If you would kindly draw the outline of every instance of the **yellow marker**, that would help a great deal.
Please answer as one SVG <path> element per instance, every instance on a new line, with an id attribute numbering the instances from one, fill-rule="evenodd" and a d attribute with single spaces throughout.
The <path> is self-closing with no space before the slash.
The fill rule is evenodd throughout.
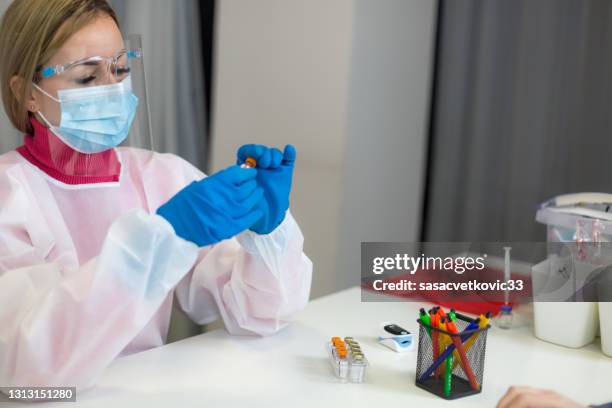
<path id="1" fill-rule="evenodd" d="M 479 324 L 480 328 L 483 328 L 489 325 L 492 316 L 491 312 L 487 312 L 486 314 L 482 314 L 480 315 L 480 319 L 481 319 Z"/>
<path id="2" fill-rule="evenodd" d="M 487 312 L 486 314 L 481 314 L 479 318 L 479 329 L 485 329 L 489 325 L 491 318 L 491 313 Z M 466 354 L 473 345 L 480 334 L 481 333 L 476 333 L 470 337 L 470 338 L 464 343 Z M 453 370 L 459 363 L 459 355 L 456 349 L 453 354 L 454 359 L 453 366 Z"/>
<path id="3" fill-rule="evenodd" d="M 452 337 L 448 334 L 444 334 L 440 333 L 440 354 L 442 354 L 453 342 Z M 448 327 L 446 322 L 442 322 L 444 323 L 440 323 L 440 328 L 445 331 L 449 333 L 449 327 Z M 442 374 L 444 374 L 446 369 L 446 365 L 442 363 L 439 367 L 440 369 Z M 456 348 L 453 352 L 453 353 L 457 353 L 457 352 Z M 454 368 L 456 366 L 453 366 L 453 370 Z"/>

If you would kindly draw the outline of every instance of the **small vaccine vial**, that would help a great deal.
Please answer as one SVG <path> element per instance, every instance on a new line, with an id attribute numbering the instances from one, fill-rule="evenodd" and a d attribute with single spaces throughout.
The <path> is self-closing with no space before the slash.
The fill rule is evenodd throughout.
<path id="1" fill-rule="evenodd" d="M 240 167 L 243 168 L 255 168 L 257 164 L 256 160 L 254 158 L 250 157 L 248 157 L 245 161 Z"/>
<path id="2" fill-rule="evenodd" d="M 513 316 L 512 311 L 512 307 L 506 304 L 501 306 L 499 314 L 496 319 L 496 326 L 502 329 L 511 329 L 512 327 Z"/>

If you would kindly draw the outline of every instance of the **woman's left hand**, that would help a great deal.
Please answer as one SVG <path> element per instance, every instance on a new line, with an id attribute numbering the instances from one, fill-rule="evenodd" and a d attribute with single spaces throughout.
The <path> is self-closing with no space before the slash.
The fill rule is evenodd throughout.
<path id="1" fill-rule="evenodd" d="M 524 386 L 511 386 L 497 404 L 497 408 L 587 408 L 586 406 L 569 399 L 558 393 L 551 390 L 538 389 Z"/>
<path id="2" fill-rule="evenodd" d="M 250 156 L 257 161 L 257 171 L 256 181 L 264 192 L 263 196 L 256 208 L 260 209 L 264 214 L 260 220 L 249 229 L 259 234 L 267 234 L 274 230 L 283 220 L 289 207 L 289 196 L 291 189 L 293 170 L 296 157 L 296 151 L 293 145 L 287 145 L 282 153 L 279 149 L 271 148 L 261 145 L 250 144 L 241 146 L 237 153 L 237 162 L 240 166 Z"/>

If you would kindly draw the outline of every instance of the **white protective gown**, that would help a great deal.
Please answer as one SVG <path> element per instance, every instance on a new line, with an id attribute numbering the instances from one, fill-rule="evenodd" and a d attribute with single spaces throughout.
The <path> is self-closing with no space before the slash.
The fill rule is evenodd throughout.
<path id="1" fill-rule="evenodd" d="M 119 147 L 118 152 L 122 165 L 120 182 L 73 187 L 55 181 L 14 151 L 0 156 L 0 386 L 91 386 L 102 372 L 117 356 L 164 345 L 169 324 L 173 294 L 177 296 L 180 306 L 197 323 L 204 324 L 222 317 L 230 334 L 270 335 L 282 328 L 308 301 L 313 266 L 302 250 L 304 237 L 289 211 L 280 226 L 266 236 L 244 231 L 239 237 L 200 249 L 175 235 L 172 226 L 163 218 L 155 214 L 155 210 L 191 181 L 205 177 L 201 172 L 177 156 Z"/>

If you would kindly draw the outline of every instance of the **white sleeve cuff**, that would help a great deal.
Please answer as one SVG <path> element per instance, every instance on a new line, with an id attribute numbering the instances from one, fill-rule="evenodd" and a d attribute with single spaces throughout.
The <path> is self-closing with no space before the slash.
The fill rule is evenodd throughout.
<path id="1" fill-rule="evenodd" d="M 248 230 L 240 234 L 236 238 L 241 245 L 249 254 L 261 254 L 268 251 L 273 250 L 278 253 L 284 253 L 287 246 L 297 227 L 297 224 L 295 220 L 292 216 L 289 210 L 287 210 L 284 220 L 272 231 L 267 234 L 261 234 Z"/>
<path id="2" fill-rule="evenodd" d="M 196 260 L 198 253 L 198 246 L 181 238 L 176 235 L 171 225 L 162 216 L 147 213 L 141 209 L 136 209 L 123 214 L 111 225 L 103 248 L 98 260 L 99 266 L 103 265 L 104 269 L 115 270 L 128 283 L 132 286 L 139 287 L 146 283 L 146 290 L 157 293 L 171 290 L 192 267 Z"/>

